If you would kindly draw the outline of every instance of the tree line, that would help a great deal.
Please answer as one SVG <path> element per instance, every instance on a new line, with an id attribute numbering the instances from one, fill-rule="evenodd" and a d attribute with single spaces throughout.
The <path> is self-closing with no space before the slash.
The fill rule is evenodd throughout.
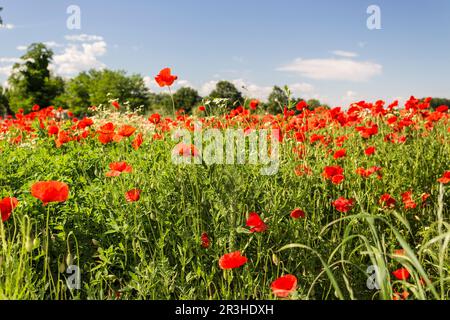
<path id="1" fill-rule="evenodd" d="M 56 75 L 49 69 L 53 58 L 53 51 L 41 43 L 36 43 L 29 46 L 26 53 L 21 57 L 21 61 L 13 65 L 12 72 L 8 80 L 8 88 L 0 87 L 0 115 L 13 114 L 21 109 L 28 113 L 35 104 L 44 107 L 50 106 L 61 107 L 71 110 L 75 115 L 86 115 L 90 106 L 108 105 L 113 99 L 117 99 L 120 103 L 126 103 L 133 110 L 141 110 L 144 114 L 154 112 L 169 114 L 172 110 L 172 97 L 167 93 L 153 93 L 149 91 L 141 75 L 135 74 L 129 75 L 124 71 L 116 71 L 105 69 L 82 72 L 72 79 L 66 80 Z M 219 81 L 214 90 L 206 97 L 201 97 L 196 89 L 185 87 L 179 88 L 173 95 L 173 101 L 177 109 L 183 109 L 187 113 L 195 112 L 205 99 L 211 100 L 216 98 L 225 99 L 224 103 L 227 108 L 231 108 L 250 103 L 237 88 L 230 81 Z M 300 103 L 301 98 L 291 98 L 288 89 L 275 86 L 269 96 L 267 101 L 259 104 L 258 109 L 265 112 L 277 113 L 282 111 L 284 105 Z M 308 107 L 312 109 L 322 105 L 320 101 L 313 99 L 307 101 Z M 433 99 L 438 101 L 432 101 L 436 106 L 444 104 L 450 105 L 450 100 L 440 99 Z"/>

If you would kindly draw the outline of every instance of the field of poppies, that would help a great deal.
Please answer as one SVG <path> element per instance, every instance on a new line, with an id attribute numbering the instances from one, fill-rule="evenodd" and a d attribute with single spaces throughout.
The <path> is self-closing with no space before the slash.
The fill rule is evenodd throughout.
<path id="1" fill-rule="evenodd" d="M 344 109 L 309 108 L 305 102 L 284 107 L 284 112 L 276 115 L 260 113 L 256 99 L 218 116 L 211 105 L 201 106 L 195 117 L 179 111 L 175 116 L 150 115 L 144 116 L 126 110 L 121 101 L 112 101 L 111 106 L 91 107 L 92 116 L 79 119 L 59 108 L 34 106 L 30 114 L 18 113 L 0 120 L 0 208 L 2 220 L 0 227 L 0 299 L 395 299 L 450 299 L 449 219 L 450 151 L 450 117 L 447 105 L 431 111 L 429 101 L 412 98 L 403 106 L 382 101 L 355 103 Z M 179 145 L 172 135 L 175 129 L 194 131 L 195 121 L 202 122 L 202 129 L 242 129 L 244 133 L 270 128 L 279 130 L 279 171 L 272 175 L 261 175 L 261 164 L 208 164 L 201 160 L 196 164 L 176 164 L 172 162 L 173 149 L 185 158 L 202 157 L 193 145 Z M 162 86 L 168 86 L 176 80 L 168 72 L 155 80 Z"/>

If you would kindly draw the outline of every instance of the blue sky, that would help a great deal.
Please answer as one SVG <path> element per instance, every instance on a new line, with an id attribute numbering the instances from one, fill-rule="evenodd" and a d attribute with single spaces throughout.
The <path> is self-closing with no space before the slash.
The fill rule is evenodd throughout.
<path id="1" fill-rule="evenodd" d="M 5 9 L 1 13 L 4 24 L 0 31 L 0 83 L 5 83 L 11 64 L 24 53 L 24 47 L 34 42 L 46 42 L 55 52 L 54 72 L 66 77 L 72 77 L 79 71 L 95 68 L 123 69 L 131 73 L 141 74 L 152 91 L 158 91 L 152 79 L 162 67 L 170 66 L 179 78 L 178 86 L 193 86 L 205 95 L 221 79 L 233 81 L 246 95 L 264 99 L 273 85 L 290 85 L 295 96 L 319 99 L 334 106 L 344 106 L 353 101 L 385 99 L 407 99 L 410 95 L 450 97 L 450 0 L 407 1 L 323 0 L 229 0 L 225 1 L 205 0 L 148 1 L 138 0 L 131 1 L 39 0 L 2 0 L 0 4 Z M 70 15 L 65 12 L 70 5 L 78 5 L 81 10 L 81 30 L 69 30 L 65 24 Z M 378 5 L 381 11 L 381 30 L 368 30 L 366 22 L 370 15 L 366 12 L 369 5 Z"/>

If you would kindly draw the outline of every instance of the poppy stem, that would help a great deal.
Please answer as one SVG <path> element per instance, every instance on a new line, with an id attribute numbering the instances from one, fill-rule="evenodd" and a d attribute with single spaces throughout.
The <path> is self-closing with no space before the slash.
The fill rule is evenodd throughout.
<path id="1" fill-rule="evenodd" d="M 49 251 L 49 219 L 50 211 L 50 207 L 47 203 L 46 227 L 45 244 L 45 249 L 44 268 L 44 282 L 46 281 L 47 277 L 48 266 L 49 260 L 48 249 Z"/>
<path id="2" fill-rule="evenodd" d="M 172 103 L 173 112 L 174 120 L 176 119 L 175 105 L 172 91 L 171 90 L 170 86 L 168 86 L 168 88 L 170 95 Z"/>

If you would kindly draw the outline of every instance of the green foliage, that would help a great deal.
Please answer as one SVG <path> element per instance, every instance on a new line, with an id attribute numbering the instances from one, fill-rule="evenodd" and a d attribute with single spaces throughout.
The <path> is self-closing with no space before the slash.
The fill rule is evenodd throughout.
<path id="1" fill-rule="evenodd" d="M 450 107 L 450 99 L 442 98 L 433 98 L 430 102 L 430 108 L 434 110 L 435 109 L 438 107 L 443 105 L 448 106 Z"/>
<path id="2" fill-rule="evenodd" d="M 154 113 L 158 113 L 166 115 L 172 114 L 173 112 L 173 105 L 171 96 L 167 93 L 161 93 L 157 94 L 153 93 L 150 93 L 148 102 L 149 104 L 149 112 Z"/>
<path id="3" fill-rule="evenodd" d="M 209 94 L 209 99 L 215 99 L 217 98 L 228 99 L 227 106 L 229 108 L 236 107 L 243 104 L 244 100 L 242 94 L 235 86 L 235 85 L 228 81 L 220 81 L 216 84 L 216 88 Z"/>
<path id="4" fill-rule="evenodd" d="M 148 91 L 141 76 L 137 75 L 127 76 L 124 71 L 115 71 L 104 69 L 106 70 L 91 70 L 88 72 L 83 72 L 74 78 L 68 81 L 64 94 L 59 98 L 61 102 L 65 104 L 70 110 L 76 114 L 83 114 L 87 112 L 87 108 L 91 106 L 107 105 L 113 99 L 118 99 L 120 103 L 128 102 L 131 109 L 134 110 L 140 107 L 147 108 L 149 95 Z"/>
<path id="5" fill-rule="evenodd" d="M 268 100 L 266 104 L 265 103 L 266 111 L 273 114 L 282 112 L 284 108 L 288 105 L 288 102 L 289 98 L 285 90 L 277 86 L 274 86 L 272 91 L 268 98 Z"/>
<path id="6" fill-rule="evenodd" d="M 288 141 L 281 145 L 282 161 L 278 175 L 261 176 L 258 165 L 176 165 L 171 160 L 172 145 L 170 139 L 151 141 L 151 132 L 139 151 L 131 150 L 129 140 L 104 146 L 95 139 L 88 139 L 81 143 L 71 142 L 56 150 L 53 139 L 44 132 L 37 132 L 41 138 L 33 145 L 15 146 L 0 140 L 0 170 L 0 197 L 15 196 L 21 203 L 0 230 L 2 245 L 0 249 L 0 299 L 124 299 L 272 299 L 270 283 L 280 275 L 295 274 L 299 280 L 295 299 L 391 299 L 393 290 L 409 289 L 411 299 L 449 299 L 450 259 L 448 254 L 450 237 L 449 212 L 449 191 L 435 181 L 448 167 L 450 144 L 442 142 L 442 136 L 448 140 L 447 126 L 440 122 L 433 131 L 410 131 L 408 141 L 403 144 L 386 143 L 383 137 L 392 130 L 385 124 L 380 124 L 380 133 L 367 141 L 348 127 L 320 129 L 314 133 L 330 136 L 331 141 L 346 134 L 349 138 L 344 144 L 349 156 L 338 161 L 345 169 L 346 180 L 338 186 L 325 182 L 321 176 L 324 166 L 336 163 L 323 146 L 305 141 L 306 154 L 300 161 L 292 151 L 293 144 Z M 40 180 L 59 180 L 70 184 L 70 199 L 65 203 L 44 206 L 30 195 L 30 184 Z M 219 256 L 240 249 L 250 261 L 240 269 L 223 271 L 218 266 Z M 67 256 L 72 256 L 75 264 L 81 266 L 82 290 L 68 290 L 66 281 Z M 263 234 L 244 232 L 246 219 L 250 211 L 257 211 L 270 227 Z M 133 167 L 133 172 L 113 178 L 104 177 L 110 162 L 125 160 Z M 380 290 L 368 290 L 366 269 L 377 264 L 384 275 Z M 337 213 L 330 203 L 339 196 L 356 198 L 354 209 L 346 214 Z M 355 173 L 357 166 L 383 166 L 383 178 L 362 178 Z M 400 194 L 413 189 L 415 199 L 419 204 L 416 209 L 404 210 Z M 394 209 L 381 209 L 378 198 L 387 191 L 399 201 Z M 405 265 L 412 274 L 408 282 L 397 281 L 389 274 Z M 139 188 L 144 191 L 138 203 L 126 203 L 124 193 L 132 188 Z M 293 169 L 304 163 L 310 164 L 312 176 L 296 176 Z M 304 219 L 294 220 L 288 214 L 297 207 L 307 212 Z M 202 248 L 200 236 L 207 231 L 211 240 L 211 248 Z M 363 152 L 369 143 L 378 149 L 370 159 Z M 421 204 L 421 193 L 431 194 L 426 205 Z M 48 273 L 44 273 L 45 254 L 50 255 Z M 405 256 L 393 256 L 394 250 L 404 248 Z M 49 250 L 42 244 L 50 242 Z"/>
<path id="7" fill-rule="evenodd" d="M 186 113 L 191 113 L 193 109 L 194 108 L 202 101 L 202 97 L 200 96 L 199 95 L 197 91 L 191 88 L 187 87 L 182 87 L 176 91 L 173 97 L 175 103 L 176 109 L 184 109 Z"/>
<path id="8" fill-rule="evenodd" d="M 41 43 L 35 43 L 29 46 L 28 50 L 21 58 L 23 62 L 14 64 L 12 73 L 8 80 L 10 87 L 8 95 L 10 105 L 12 110 L 16 111 L 21 108 L 28 112 L 34 104 L 46 107 L 52 105 L 56 97 L 64 92 L 64 81 L 59 77 L 53 77 L 49 69 L 49 66 L 52 60 L 53 55 L 53 51 Z"/>

